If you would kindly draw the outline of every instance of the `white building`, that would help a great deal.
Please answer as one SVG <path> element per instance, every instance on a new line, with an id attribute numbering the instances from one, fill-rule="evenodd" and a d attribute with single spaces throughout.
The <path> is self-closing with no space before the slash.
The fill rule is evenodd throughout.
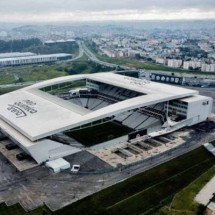
<path id="1" fill-rule="evenodd" d="M 0 67 L 17 66 L 22 65 L 35 64 L 39 64 L 44 63 L 53 62 L 61 60 L 71 59 L 72 57 L 72 55 L 71 54 L 59 53 L 60 54 L 55 54 L 41 55 L 37 55 L 21 57 L 5 58 L 0 59 Z"/>
<path id="2" fill-rule="evenodd" d="M 184 61 L 183 64 L 183 69 L 189 70 L 191 68 L 196 69 L 197 68 L 201 68 L 202 64 L 202 62 L 200 61 Z"/>
<path id="3" fill-rule="evenodd" d="M 134 58 L 139 55 L 140 55 L 140 52 L 135 50 L 128 50 L 128 57 L 133 58 Z"/>
<path id="4" fill-rule="evenodd" d="M 64 40 L 62 39 L 60 40 L 54 40 L 56 41 L 52 40 L 49 40 L 44 42 L 44 44 L 48 45 L 52 44 L 63 43 L 68 43 L 68 42 L 72 43 L 77 42 L 73 39 L 68 39 Z"/>
<path id="5" fill-rule="evenodd" d="M 215 64 L 202 64 L 201 69 L 201 71 L 206 72 L 215 72 Z"/>
<path id="6" fill-rule="evenodd" d="M 183 61 L 182 60 L 174 59 L 168 59 L 167 64 L 168 67 L 176 68 L 180 68 L 182 65 Z"/>
<path id="7" fill-rule="evenodd" d="M 156 63 L 162 64 L 165 65 L 167 64 L 167 59 L 165 58 L 157 57 L 156 59 Z"/>
<path id="8" fill-rule="evenodd" d="M 124 76 L 105 72 L 107 73 L 88 74 L 68 76 L 58 78 L 38 83 L 34 85 L 0 96 L 0 131 L 10 138 L 21 148 L 27 153 L 31 155 L 38 164 L 46 161 L 60 158 L 83 150 L 78 147 L 64 144 L 51 139 L 52 136 L 88 125 L 93 122 L 103 121 L 105 119 L 117 121 L 122 125 L 129 127 L 138 132 L 143 131 L 148 135 L 157 133 L 158 135 L 172 132 L 181 128 L 199 123 L 206 120 L 211 114 L 213 101 L 211 97 L 200 96 L 198 91 L 183 88 Z M 82 81 L 84 84 L 78 95 L 70 93 L 73 85 L 74 81 Z M 61 96 L 53 93 L 55 89 L 64 89 L 67 85 L 66 91 Z"/>
<path id="9" fill-rule="evenodd" d="M 114 51 L 107 49 L 102 49 L 103 54 L 109 57 L 114 57 L 112 58 L 117 57 L 117 55 Z"/>

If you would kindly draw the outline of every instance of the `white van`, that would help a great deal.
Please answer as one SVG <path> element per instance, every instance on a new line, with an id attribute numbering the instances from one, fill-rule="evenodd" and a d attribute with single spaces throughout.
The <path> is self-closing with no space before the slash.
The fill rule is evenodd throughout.
<path id="1" fill-rule="evenodd" d="M 78 173 L 80 169 L 80 165 L 73 165 L 71 169 L 71 172 L 74 173 Z"/>

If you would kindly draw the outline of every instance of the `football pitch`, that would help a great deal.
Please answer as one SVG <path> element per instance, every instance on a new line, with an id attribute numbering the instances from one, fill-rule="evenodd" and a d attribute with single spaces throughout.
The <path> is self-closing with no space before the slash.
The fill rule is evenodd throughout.
<path id="1" fill-rule="evenodd" d="M 66 132 L 67 135 L 74 138 L 75 139 L 79 142 L 88 147 L 104 142 L 123 136 L 133 131 L 134 130 L 130 128 L 122 125 L 115 122 L 105 122 L 105 123 L 97 125 L 95 125 L 91 127 L 83 128 L 81 129 L 68 132 Z"/>

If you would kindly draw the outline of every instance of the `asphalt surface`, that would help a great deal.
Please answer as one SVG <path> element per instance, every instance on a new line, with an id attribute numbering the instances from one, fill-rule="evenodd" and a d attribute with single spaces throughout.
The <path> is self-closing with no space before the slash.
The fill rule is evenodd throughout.
<path id="1" fill-rule="evenodd" d="M 84 52 L 90 60 L 94 62 L 102 65 L 105 66 L 113 68 L 117 68 L 119 65 L 106 62 L 99 60 L 90 50 L 85 44 L 84 42 L 81 42 L 81 45 L 84 51 Z M 131 69 L 130 67 L 122 66 L 120 66 L 121 68 L 126 69 Z"/>

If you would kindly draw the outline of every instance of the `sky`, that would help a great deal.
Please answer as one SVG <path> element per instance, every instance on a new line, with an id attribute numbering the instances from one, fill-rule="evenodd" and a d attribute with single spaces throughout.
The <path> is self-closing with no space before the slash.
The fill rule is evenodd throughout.
<path id="1" fill-rule="evenodd" d="M 81 21 L 95 21 L 128 20 L 156 20 L 199 19 L 215 19 L 215 0 L 0 0 L 0 8 L 1 22 L 50 22 Z"/>

